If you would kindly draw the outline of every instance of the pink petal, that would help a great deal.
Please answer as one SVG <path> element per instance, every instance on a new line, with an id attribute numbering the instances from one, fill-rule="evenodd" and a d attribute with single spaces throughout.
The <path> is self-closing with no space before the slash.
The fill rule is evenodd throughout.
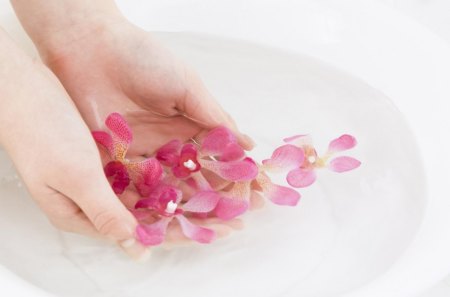
<path id="1" fill-rule="evenodd" d="M 146 198 L 138 201 L 135 205 L 135 209 L 145 208 L 146 209 L 153 209 L 158 207 L 158 202 L 156 199 L 152 198 Z"/>
<path id="2" fill-rule="evenodd" d="M 356 146 L 357 142 L 355 138 L 353 136 L 346 134 L 344 134 L 338 138 L 331 141 L 328 148 L 329 152 L 338 152 L 348 150 Z"/>
<path id="3" fill-rule="evenodd" d="M 156 153 L 156 159 L 160 161 L 163 165 L 171 167 L 175 166 L 179 161 L 179 156 L 182 145 L 181 141 L 179 140 L 172 140 L 158 149 Z"/>
<path id="4" fill-rule="evenodd" d="M 201 173 L 207 181 L 209 188 L 211 188 L 216 191 L 222 190 L 232 183 L 232 182 L 229 181 L 224 179 L 211 171 L 207 170 L 205 170 L 201 172 Z"/>
<path id="5" fill-rule="evenodd" d="M 250 158 L 246 158 L 242 160 L 226 162 L 205 160 L 199 160 L 202 167 L 211 171 L 215 173 L 221 177 L 227 180 L 234 181 L 246 181 L 254 179 L 258 173 L 258 168 L 254 161 Z"/>
<path id="6" fill-rule="evenodd" d="M 203 155 L 216 156 L 222 161 L 230 161 L 242 159 L 245 155 L 245 153 L 241 146 L 238 144 L 237 139 L 233 133 L 228 128 L 221 126 L 210 131 L 205 137 L 202 143 L 201 147 L 201 151 Z"/>
<path id="7" fill-rule="evenodd" d="M 190 176 L 191 172 L 189 169 L 184 166 L 176 165 L 178 166 L 173 167 L 172 169 L 172 173 L 173 173 L 175 177 L 182 179 L 187 177 Z"/>
<path id="8" fill-rule="evenodd" d="M 123 163 L 119 161 L 111 161 L 105 165 L 104 170 L 106 176 L 109 177 L 116 175 L 117 173 L 121 173 L 124 175 L 127 171 L 127 169 Z"/>
<path id="9" fill-rule="evenodd" d="M 257 181 L 260 186 L 265 197 L 266 197 L 274 203 L 280 205 L 294 206 L 297 205 L 301 197 L 300 193 L 290 188 L 274 184 L 271 181 L 269 177 L 264 174 L 260 174 L 257 179 Z"/>
<path id="10" fill-rule="evenodd" d="M 107 133 L 103 131 L 93 131 L 92 134 L 96 142 L 106 148 L 111 158 L 114 158 L 114 148 L 113 141 L 110 135 Z"/>
<path id="11" fill-rule="evenodd" d="M 264 193 L 267 197 L 269 199 L 274 203 L 279 205 L 296 206 L 300 200 L 301 196 L 298 192 L 290 188 L 278 185 L 273 184 L 272 187 L 269 187 L 265 189 Z"/>
<path id="12" fill-rule="evenodd" d="M 288 144 L 280 147 L 275 150 L 272 154 L 271 159 L 263 160 L 262 162 L 266 169 L 279 170 L 284 169 L 289 170 L 300 167 L 304 160 L 304 151 L 300 148 L 290 144 Z"/>
<path id="13" fill-rule="evenodd" d="M 107 118 L 105 122 L 106 126 L 109 128 L 113 135 L 113 139 L 114 141 L 118 141 L 124 143 L 128 145 L 131 143 L 132 139 L 132 132 L 125 119 L 118 113 L 111 113 Z"/>
<path id="14" fill-rule="evenodd" d="M 161 193 L 159 197 L 158 196 L 159 203 L 165 206 L 171 201 L 175 203 L 179 203 L 182 199 L 182 191 L 172 186 L 167 185 Z"/>
<path id="15" fill-rule="evenodd" d="M 249 182 L 239 182 L 234 184 L 232 188 L 227 192 L 222 192 L 222 197 L 216 207 L 215 212 L 216 216 L 224 220 L 229 220 L 234 218 L 244 213 L 248 210 L 250 203 L 251 190 Z"/>
<path id="16" fill-rule="evenodd" d="M 244 213 L 248 210 L 249 206 L 249 202 L 247 201 L 234 199 L 230 198 L 222 197 L 218 203 L 215 210 L 215 213 L 217 217 L 223 220 L 230 220 Z"/>
<path id="17" fill-rule="evenodd" d="M 240 145 L 236 143 L 231 143 L 225 147 L 219 156 L 221 161 L 231 161 L 238 160 L 242 159 L 245 155 L 244 151 Z"/>
<path id="18" fill-rule="evenodd" d="M 328 166 L 331 170 L 339 173 L 349 171 L 359 167 L 361 164 L 361 162 L 351 157 L 344 156 L 342 157 L 338 157 L 330 161 L 329 165 Z"/>
<path id="19" fill-rule="evenodd" d="M 113 177 L 113 181 L 111 185 L 114 192 L 119 195 L 123 193 L 126 188 L 130 183 L 130 180 L 128 172 L 126 168 L 121 162 L 117 161 L 112 161 L 105 165 L 104 170 L 106 176 L 109 177 Z"/>
<path id="20" fill-rule="evenodd" d="M 185 165 L 186 162 L 193 162 L 195 166 L 195 168 L 189 168 L 188 170 L 192 172 L 196 172 L 196 171 L 200 170 L 200 165 L 197 160 L 197 148 L 192 144 L 189 143 L 184 145 L 182 149 L 180 154 L 179 165 L 187 168 Z"/>
<path id="21" fill-rule="evenodd" d="M 300 138 L 307 136 L 303 134 L 299 134 L 301 135 L 296 135 L 289 137 L 283 139 L 283 141 L 289 143 L 299 139 Z"/>
<path id="22" fill-rule="evenodd" d="M 167 201 L 166 199 L 164 202 L 168 202 L 170 200 L 177 203 L 182 200 L 181 199 L 182 194 L 180 190 L 174 186 L 171 185 L 164 182 L 160 182 L 156 187 L 152 189 L 151 193 L 147 196 L 150 198 L 154 198 L 153 199 L 159 200 L 163 197 L 169 197 Z"/>
<path id="23" fill-rule="evenodd" d="M 218 155 L 222 154 L 224 148 L 228 146 L 231 143 L 237 143 L 237 140 L 233 133 L 227 128 L 223 126 L 219 126 L 208 133 L 205 137 L 202 142 L 201 149 L 202 153 L 206 155 Z"/>
<path id="24" fill-rule="evenodd" d="M 134 215 L 134 216 L 138 221 L 142 221 L 147 219 L 151 217 L 151 213 L 150 211 L 146 211 L 131 209 L 128 210 Z"/>
<path id="25" fill-rule="evenodd" d="M 163 171 L 162 167 L 158 160 L 154 158 L 148 158 L 143 161 L 139 162 L 132 162 L 126 165 L 131 172 L 131 176 L 134 183 L 137 189 L 142 196 L 147 196 L 150 192 L 160 181 L 162 177 Z"/>
<path id="26" fill-rule="evenodd" d="M 197 193 L 193 196 L 183 205 L 182 209 L 185 211 L 197 213 L 206 213 L 212 211 L 216 206 L 218 202 L 221 197 L 216 192 L 212 191 L 202 191 Z"/>
<path id="27" fill-rule="evenodd" d="M 287 176 L 287 181 L 290 186 L 297 188 L 302 188 L 307 187 L 314 183 L 316 179 L 316 175 L 314 170 L 308 170 L 299 168 L 290 171 Z"/>
<path id="28" fill-rule="evenodd" d="M 197 159 L 197 149 L 194 144 L 188 143 L 186 144 L 184 144 L 181 150 L 180 154 L 181 158 L 185 158 L 187 160 L 191 159 L 192 160 L 193 160 Z"/>
<path id="29" fill-rule="evenodd" d="M 212 190 L 212 188 L 210 184 L 206 178 L 205 178 L 201 172 L 197 172 L 191 175 L 192 178 L 195 182 L 195 187 L 199 190 L 204 191 L 208 191 Z"/>
<path id="30" fill-rule="evenodd" d="M 284 142 L 293 144 L 300 147 L 307 145 L 308 146 L 312 146 L 312 140 L 310 136 L 306 134 L 304 135 L 297 135 L 289 137 L 284 139 Z"/>
<path id="31" fill-rule="evenodd" d="M 187 237 L 200 243 L 208 243 L 212 242 L 215 238 L 216 235 L 214 231 L 210 229 L 199 226 L 196 225 L 192 223 L 182 215 L 176 215 L 175 217 L 178 221 L 180 224 L 183 234 Z"/>
<path id="32" fill-rule="evenodd" d="M 123 193 L 128 186 L 130 182 L 128 181 L 130 180 L 114 180 L 114 181 L 111 186 L 115 194 L 119 195 Z"/>
<path id="33" fill-rule="evenodd" d="M 136 231 L 136 235 L 138 240 L 144 245 L 148 246 L 152 246 L 161 244 L 164 240 L 168 225 L 172 218 L 162 218 L 162 219 L 152 224 L 141 224 L 137 226 Z"/>

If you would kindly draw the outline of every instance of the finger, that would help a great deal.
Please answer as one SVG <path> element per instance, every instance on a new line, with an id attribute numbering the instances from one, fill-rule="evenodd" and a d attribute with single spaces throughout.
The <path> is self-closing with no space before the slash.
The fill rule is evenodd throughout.
<path id="1" fill-rule="evenodd" d="M 100 233 L 96 229 L 79 207 L 70 199 L 62 194 L 51 189 L 49 189 L 49 193 L 42 197 L 36 197 L 39 205 L 46 215 L 53 226 L 62 231 L 80 234 L 95 238 L 101 237 Z"/>
<path id="2" fill-rule="evenodd" d="M 137 259 L 148 257 L 148 250 L 135 239 L 135 230 L 137 226 L 137 222 L 133 215 L 126 208 L 112 190 L 103 172 L 100 162 L 94 162 L 93 166 L 88 166 L 84 169 L 80 164 L 72 165 L 68 176 L 59 181 L 58 185 L 62 193 L 73 200 L 81 209 L 95 228 L 100 234 L 117 242 L 132 258 Z"/>
<path id="3" fill-rule="evenodd" d="M 246 150 L 251 150 L 254 146 L 253 140 L 247 135 L 241 133 L 232 117 L 224 111 L 224 110 L 209 92 L 199 78 L 194 75 L 189 79 L 189 88 L 183 102 L 180 102 L 177 107 L 183 115 L 206 129 L 211 129 L 220 125 L 223 125 L 232 130 L 238 139 L 239 144 Z"/>

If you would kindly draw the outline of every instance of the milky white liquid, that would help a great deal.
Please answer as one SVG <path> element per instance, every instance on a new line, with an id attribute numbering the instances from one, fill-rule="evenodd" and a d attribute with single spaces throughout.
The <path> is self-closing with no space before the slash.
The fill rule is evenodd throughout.
<path id="1" fill-rule="evenodd" d="M 348 153 L 364 163 L 358 170 L 343 174 L 320 171 L 318 182 L 311 187 L 300 191 L 303 197 L 297 208 L 274 206 L 267 202 L 265 209 L 245 215 L 246 229 L 208 246 L 196 245 L 169 250 L 154 248 L 152 260 L 144 264 L 132 263 L 115 247 L 101 242 L 55 231 L 34 204 L 17 178 L 10 162 L 4 154 L 0 154 L 0 233 L 2 237 L 0 248 L 0 262 L 27 280 L 59 296 L 234 296 L 334 296 L 370 281 L 390 267 L 410 243 L 421 221 L 426 202 L 424 175 L 415 143 L 400 113 L 383 94 L 354 78 L 316 60 L 244 43 L 200 35 L 178 34 L 160 34 L 160 38 L 175 52 L 196 68 L 211 91 L 236 120 L 242 130 L 253 136 L 259 146 L 250 154 L 259 161 L 270 156 L 272 150 L 282 143 L 282 138 L 298 134 L 312 134 L 319 153 L 324 152 L 330 140 L 344 133 L 355 135 L 359 142 L 358 147 Z"/>

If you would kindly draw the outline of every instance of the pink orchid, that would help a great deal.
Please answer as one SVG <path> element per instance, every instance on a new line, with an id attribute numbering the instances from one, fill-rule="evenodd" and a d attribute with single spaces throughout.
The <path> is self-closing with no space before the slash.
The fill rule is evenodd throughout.
<path id="1" fill-rule="evenodd" d="M 207 212 L 213 212 L 218 217 L 225 220 L 229 220 L 243 213 L 249 208 L 250 192 L 250 183 L 258 175 L 258 168 L 255 162 L 250 158 L 245 157 L 244 150 L 239 145 L 236 138 L 229 129 L 223 127 L 219 127 L 212 130 L 204 137 L 198 150 L 193 144 L 186 144 L 182 147 L 180 141 L 172 141 L 163 146 L 157 153 L 157 158 L 163 165 L 171 167 L 173 174 L 180 178 L 190 177 L 186 182 L 198 190 L 198 194 L 191 198 L 185 206 L 196 205 L 208 205 L 209 208 Z M 215 191 L 208 180 L 204 176 L 207 172 L 197 172 L 201 169 L 208 171 L 212 173 L 208 175 L 210 181 L 219 181 L 222 189 L 231 184 L 233 185 L 225 191 L 219 191 L 217 195 L 210 195 Z"/>
<path id="2" fill-rule="evenodd" d="M 182 196 L 181 191 L 171 186 L 161 184 L 146 198 L 138 201 L 135 206 L 136 209 L 142 209 L 149 211 L 148 215 L 157 220 L 150 223 L 145 223 L 141 222 L 137 228 L 136 233 L 139 241 L 145 245 L 158 245 L 163 242 L 170 222 L 175 218 L 180 225 L 182 231 L 185 236 L 200 243 L 209 243 L 214 240 L 216 235 L 214 231 L 210 229 L 196 225 L 189 221 L 184 214 L 185 212 L 202 213 L 209 209 L 208 205 L 196 203 L 195 195 L 186 203 L 181 206 Z M 142 221 L 145 216 L 138 215 Z M 214 193 L 209 193 L 209 195 L 217 195 Z"/>
<path id="3" fill-rule="evenodd" d="M 264 196 L 275 204 L 279 205 L 290 206 L 296 206 L 300 200 L 301 196 L 297 191 L 288 187 L 283 186 L 272 183 L 272 182 L 265 172 L 261 172 L 256 179 L 256 184 L 257 182 L 258 189 Z"/>
<path id="4" fill-rule="evenodd" d="M 287 138 L 283 141 L 290 143 L 277 149 L 269 160 L 262 161 L 266 168 L 276 167 L 290 170 L 286 178 L 288 183 L 293 187 L 298 188 L 307 187 L 314 183 L 316 179 L 315 169 L 326 168 L 339 173 L 352 170 L 360 166 L 361 162 L 354 158 L 346 156 L 337 157 L 329 161 L 329 159 L 335 155 L 335 153 L 351 149 L 357 145 L 355 137 L 345 134 L 330 142 L 327 152 L 321 157 L 319 157 L 313 145 L 310 137 L 306 135 L 299 135 Z M 303 153 L 303 158 L 300 158 L 300 153 L 293 148 L 301 149 Z"/>
<path id="5" fill-rule="evenodd" d="M 198 143 L 184 143 L 179 140 L 173 140 L 164 145 L 156 152 L 155 157 L 138 162 L 127 160 L 126 155 L 133 138 L 131 130 L 123 117 L 117 113 L 113 113 L 104 121 L 111 133 L 96 131 L 92 133 L 96 141 L 106 149 L 111 159 L 104 167 L 106 176 L 112 181 L 112 187 L 115 193 L 122 194 L 132 181 L 141 198 L 131 211 L 139 222 L 136 232 L 138 240 L 145 245 L 159 245 L 165 240 L 168 227 L 178 223 L 184 236 L 200 243 L 211 243 L 217 235 L 213 230 L 192 223 L 193 218 L 200 220 L 215 217 L 224 220 L 229 220 L 241 215 L 258 203 L 258 197 L 264 196 L 277 205 L 296 206 L 302 196 L 294 188 L 306 187 L 314 183 L 316 179 L 315 169 L 327 168 L 335 172 L 345 172 L 359 167 L 361 162 L 349 156 L 333 157 L 337 153 L 351 149 L 356 146 L 355 137 L 345 134 L 331 141 L 325 154 L 319 157 L 308 135 L 299 135 L 284 139 L 286 144 L 276 148 L 269 159 L 263 160 L 261 164 L 256 164 L 254 160 L 248 157 L 231 131 L 224 127 L 218 127 L 212 130 Z M 286 180 L 291 187 L 274 184 L 268 174 L 274 172 L 287 172 Z"/>
<path id="6" fill-rule="evenodd" d="M 190 209 L 191 205 L 202 205 L 204 213 L 212 212 L 219 218 L 223 220 L 230 220 L 244 213 L 249 209 L 251 193 L 251 181 L 247 181 L 228 183 L 225 189 L 219 190 L 217 191 L 212 189 L 209 182 L 201 174 L 197 174 L 192 177 L 195 182 L 195 187 L 200 190 L 186 203 L 185 208 Z"/>
<path id="7" fill-rule="evenodd" d="M 230 130 L 224 127 L 219 127 L 210 131 L 205 137 L 199 149 L 193 144 L 189 143 L 184 145 L 178 140 L 171 141 L 160 148 L 157 152 L 156 157 L 162 164 L 171 168 L 174 175 L 180 178 L 185 178 L 198 171 L 202 168 L 213 172 L 222 178 L 226 180 L 237 182 L 238 181 L 248 181 L 254 179 L 258 173 L 258 169 L 254 161 L 250 158 L 245 158 L 245 154 L 242 148 L 238 145 L 236 137 L 232 134 Z"/>
<path id="8" fill-rule="evenodd" d="M 111 113 L 104 122 L 111 132 L 111 134 L 103 131 L 93 131 L 92 134 L 95 140 L 107 150 L 109 156 L 112 160 L 104 166 L 106 177 L 112 178 L 112 188 L 116 194 L 122 194 L 131 181 L 132 181 L 139 192 L 143 195 L 147 194 L 161 179 L 163 171 L 159 161 L 154 158 L 149 158 L 142 161 L 136 162 L 126 159 L 126 154 L 133 138 L 131 130 L 124 118 L 119 113 Z"/>

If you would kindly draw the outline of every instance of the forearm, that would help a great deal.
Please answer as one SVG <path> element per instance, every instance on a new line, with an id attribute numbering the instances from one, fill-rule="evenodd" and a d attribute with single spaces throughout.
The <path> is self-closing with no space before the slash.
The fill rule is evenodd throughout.
<path id="1" fill-rule="evenodd" d="M 82 36 L 88 34 L 102 26 L 106 22 L 124 19 L 113 0 L 10 0 L 19 19 L 26 31 L 33 41 L 41 54 L 44 58 L 58 50 L 59 45 L 82 38 Z"/>
<path id="2" fill-rule="evenodd" d="M 26 107 L 25 97 L 22 95 L 23 89 L 21 83 L 26 82 L 27 80 L 27 76 L 33 69 L 33 60 L 25 54 L 11 39 L 0 27 L 0 66 L 0 90 L 0 144 L 4 144 L 4 141 L 14 128 L 15 124 L 13 120 L 15 118 L 14 114 L 18 111 L 18 106 L 22 105 Z"/>

